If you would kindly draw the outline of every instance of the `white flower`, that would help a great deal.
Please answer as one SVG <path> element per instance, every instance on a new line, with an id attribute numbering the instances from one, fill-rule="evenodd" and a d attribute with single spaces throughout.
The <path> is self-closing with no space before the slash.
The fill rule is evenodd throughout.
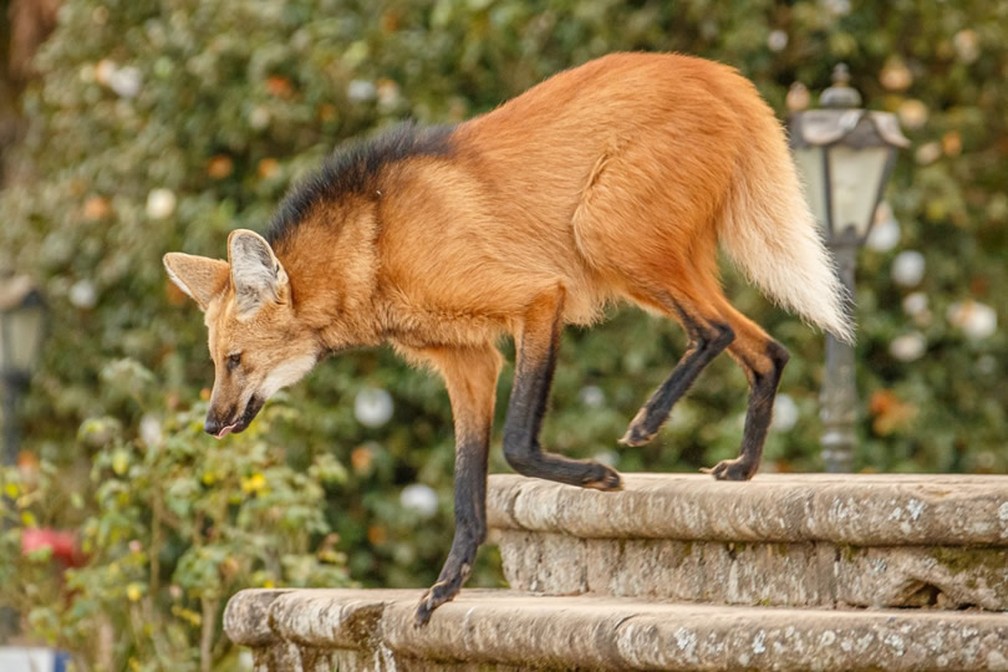
<path id="1" fill-rule="evenodd" d="M 821 0 L 822 4 L 827 11 L 836 16 L 844 16 L 850 13 L 851 5 L 850 0 Z"/>
<path id="2" fill-rule="evenodd" d="M 376 86 L 371 81 L 357 79 L 350 82 L 347 87 L 347 97 L 354 102 L 367 102 L 375 99 L 377 94 Z"/>
<path id="3" fill-rule="evenodd" d="M 266 107 L 260 106 L 256 106 L 250 111 L 248 120 L 251 128 L 255 130 L 262 130 L 268 127 L 271 121 L 271 113 Z"/>
<path id="4" fill-rule="evenodd" d="M 125 66 L 125 67 L 113 69 L 108 78 L 108 86 L 118 95 L 123 98 L 134 98 L 139 93 L 142 83 L 142 76 L 141 72 L 138 68 L 131 66 Z"/>
<path id="5" fill-rule="evenodd" d="M 139 435 L 143 442 L 149 447 L 160 446 L 163 437 L 161 421 L 155 415 L 149 414 L 145 414 L 141 419 L 139 425 Z"/>
<path id="6" fill-rule="evenodd" d="M 391 396 L 386 390 L 379 388 L 363 388 L 357 393 L 354 403 L 354 413 L 357 420 L 364 426 L 374 428 L 379 427 L 387 423 L 393 415 L 394 403 Z"/>
<path id="7" fill-rule="evenodd" d="M 579 398 L 582 404 L 590 408 L 599 408 L 604 406 L 606 400 L 605 395 L 602 389 L 595 385 L 589 385 L 582 388 L 579 393 Z"/>
<path id="8" fill-rule="evenodd" d="M 927 348 L 927 344 L 925 336 L 917 330 L 909 333 L 898 336 L 889 344 L 889 352 L 893 358 L 903 362 L 912 362 L 922 357 L 925 353 Z"/>
<path id="9" fill-rule="evenodd" d="M 769 49 L 774 52 L 779 52 L 785 49 L 789 40 L 788 35 L 784 30 L 776 29 L 769 33 L 767 40 L 767 44 Z"/>
<path id="10" fill-rule="evenodd" d="M 943 151 L 939 142 L 931 142 L 920 145 L 915 153 L 915 158 L 918 164 L 923 165 L 929 165 L 941 158 Z M 906 126 L 910 126 L 910 124 L 903 123 Z"/>
<path id="11" fill-rule="evenodd" d="M 920 252 L 913 250 L 907 250 L 898 254 L 893 261 L 891 272 L 891 276 L 893 280 L 897 285 L 908 288 L 917 286 L 922 281 L 925 271 L 925 258 Z"/>
<path id="12" fill-rule="evenodd" d="M 911 129 L 918 129 L 924 127 L 928 120 L 930 113 L 929 109 L 925 103 L 917 99 L 907 99 L 901 103 L 897 109 L 897 115 L 904 128 Z M 924 164 L 931 163 L 940 158 L 942 151 L 940 143 L 928 143 L 921 146 L 923 152 L 917 154 L 918 161 Z"/>
<path id="13" fill-rule="evenodd" d="M 111 59 L 102 59 L 92 67 L 86 65 L 80 72 L 81 79 L 86 82 L 95 81 L 107 87 L 122 98 L 133 98 L 139 93 L 142 83 L 142 72 L 134 66 L 125 66 L 121 67 Z"/>
<path id="14" fill-rule="evenodd" d="M 958 58 L 965 63 L 971 63 L 977 60 L 981 52 L 980 43 L 977 32 L 971 29 L 964 29 L 956 33 L 953 37 L 953 45 L 957 53 Z"/>
<path id="15" fill-rule="evenodd" d="M 421 518 L 426 519 L 433 517 L 437 513 L 438 503 L 438 498 L 436 492 L 426 484 L 415 483 L 405 487 L 400 494 L 400 503 L 403 508 L 418 514 Z"/>
<path id="16" fill-rule="evenodd" d="M 876 210 L 874 224 L 866 240 L 866 246 L 873 250 L 880 252 L 887 252 L 895 248 L 899 242 L 901 235 L 900 226 L 894 216 L 891 208 L 886 202 L 882 202 Z"/>
<path id="17" fill-rule="evenodd" d="M 149 217 L 156 220 L 161 220 L 170 216 L 174 213 L 177 201 L 175 194 L 170 189 L 162 188 L 157 188 L 150 191 L 147 198 L 146 207 L 146 212 Z"/>
<path id="18" fill-rule="evenodd" d="M 73 284 L 69 289 L 68 296 L 70 303 L 77 308 L 82 309 L 91 309 L 97 304 L 97 292 L 95 286 L 90 280 L 82 279 Z"/>
<path id="19" fill-rule="evenodd" d="M 909 294 L 902 300 L 902 307 L 905 313 L 913 317 L 923 314 L 928 310 L 929 304 L 929 297 L 923 292 L 917 291 Z"/>
<path id="20" fill-rule="evenodd" d="M 997 314 L 993 308 L 982 303 L 972 300 L 967 300 L 962 302 L 955 302 L 949 306 L 946 316 L 949 322 L 963 331 L 966 336 L 973 340 L 979 340 L 989 337 L 997 331 Z"/>
<path id="21" fill-rule="evenodd" d="M 784 394 L 779 394 L 774 401 L 772 429 L 776 431 L 786 432 L 792 429 L 796 424 L 800 416 L 800 412 L 796 403 L 790 395 Z"/>

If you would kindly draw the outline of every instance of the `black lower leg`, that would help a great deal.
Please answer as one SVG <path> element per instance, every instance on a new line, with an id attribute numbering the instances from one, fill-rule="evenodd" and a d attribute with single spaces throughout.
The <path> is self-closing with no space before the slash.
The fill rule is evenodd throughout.
<path id="1" fill-rule="evenodd" d="M 535 344 L 523 339 L 518 351 L 515 379 L 508 407 L 503 439 L 505 458 L 516 471 L 526 476 L 542 478 L 572 485 L 608 490 L 620 488 L 621 483 L 619 474 L 611 468 L 596 462 L 576 460 L 542 450 L 538 438 L 546 408 L 555 365 L 559 334 L 558 328 L 555 324 L 548 344 Z"/>
<path id="2" fill-rule="evenodd" d="M 477 440 L 460 442 L 456 452 L 455 497 L 455 533 L 450 551 L 437 580 L 421 599 L 415 615 L 416 625 L 425 625 L 435 609 L 456 596 L 469 575 L 479 547 L 486 537 L 486 516 L 485 512 L 488 444 L 490 439 L 488 435 Z"/>
<path id="3" fill-rule="evenodd" d="M 789 358 L 787 349 L 772 340 L 767 347 L 766 355 L 772 365 L 767 373 L 761 374 L 755 369 L 749 366 L 750 394 L 739 458 L 721 462 L 709 471 L 719 480 L 748 480 L 755 474 L 759 466 L 765 441 L 772 418 L 773 406 L 782 372 Z"/>
<path id="4" fill-rule="evenodd" d="M 620 443 L 632 446 L 644 445 L 652 440 L 667 419 L 673 406 L 694 382 L 701 371 L 733 341 L 734 333 L 727 324 L 704 325 L 680 311 L 680 318 L 690 338 L 690 345 L 669 376 L 653 394 L 632 420 Z"/>

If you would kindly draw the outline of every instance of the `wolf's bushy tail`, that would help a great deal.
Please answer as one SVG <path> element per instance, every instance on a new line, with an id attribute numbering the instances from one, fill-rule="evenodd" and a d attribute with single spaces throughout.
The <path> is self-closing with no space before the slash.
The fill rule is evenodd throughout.
<path id="1" fill-rule="evenodd" d="M 723 248 L 748 279 L 770 298 L 808 321 L 848 343 L 854 342 L 854 326 L 850 316 L 851 298 L 839 280 L 831 256 L 822 241 L 814 218 L 805 199 L 783 132 L 776 119 L 762 119 L 767 127 L 752 134 L 754 146 L 739 155 L 735 179 L 718 234 Z"/>

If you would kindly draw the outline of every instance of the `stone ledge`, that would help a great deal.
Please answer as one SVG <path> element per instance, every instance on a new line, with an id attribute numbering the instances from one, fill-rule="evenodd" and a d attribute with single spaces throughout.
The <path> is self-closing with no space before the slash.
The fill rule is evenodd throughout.
<path id="1" fill-rule="evenodd" d="M 559 534 L 506 530 L 495 533 L 507 582 L 514 589 L 552 595 L 593 594 L 628 597 L 668 599 L 719 604 L 834 608 L 839 606 L 960 609 L 968 606 L 994 611 L 1008 611 L 1008 548 L 924 547 L 840 547 L 827 543 L 760 543 L 642 539 L 583 539 Z"/>
<path id="2" fill-rule="evenodd" d="M 490 528 L 558 533 L 584 538 L 663 539 L 750 542 L 829 542 L 840 545 L 873 546 L 926 545 L 932 546 L 983 545 L 1008 546 L 1008 476 L 904 475 L 759 475 L 750 482 L 720 482 L 700 474 L 624 474 L 624 491 L 603 493 L 504 473 L 489 476 L 488 519 Z"/>
<path id="3" fill-rule="evenodd" d="M 764 475 L 748 483 L 721 483 L 700 475 L 628 474 L 623 492 L 603 493 L 508 475 L 491 476 L 489 494 L 490 539 L 499 545 L 505 576 L 513 589 L 557 595 L 587 594 L 680 600 L 721 604 L 805 607 L 975 607 L 1008 612 L 1008 477 Z"/>
<path id="4" fill-rule="evenodd" d="M 1008 670 L 1008 617 L 968 612 L 918 611 L 836 611 L 727 607 L 601 597 L 544 597 L 510 591 L 464 590 L 456 600 L 436 610 L 427 628 L 413 627 L 413 612 L 422 590 L 245 590 L 228 602 L 224 628 L 234 642 L 253 647 L 257 670 L 471 670 L 482 669 L 819 670 Z"/>

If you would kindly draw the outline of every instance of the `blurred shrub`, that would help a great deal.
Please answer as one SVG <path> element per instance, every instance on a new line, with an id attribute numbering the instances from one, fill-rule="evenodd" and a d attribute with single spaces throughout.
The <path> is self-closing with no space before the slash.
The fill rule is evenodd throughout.
<path id="1" fill-rule="evenodd" d="M 163 426 L 148 418 L 138 439 L 124 440 L 122 426 L 113 418 L 91 418 L 81 425 L 79 442 L 97 451 L 90 475 L 93 503 L 64 491 L 61 474 L 49 463 L 24 463 L 3 470 L 4 520 L 11 525 L 3 534 L 4 562 L 0 563 L 0 598 L 23 613 L 31 632 L 75 652 L 83 669 L 207 670 L 235 660 L 219 626 L 226 599 L 242 587 L 305 586 L 347 585 L 346 560 L 324 515 L 325 487 L 337 486 L 347 477 L 328 454 L 318 455 L 305 470 L 292 469 L 284 453 L 265 440 L 286 410 L 282 401 L 268 408 L 258 425 L 229 443 L 206 448 L 200 441 L 205 402 L 170 417 Z M 78 549 L 58 559 L 53 557 L 58 532 L 49 525 L 67 525 L 67 504 L 78 522 Z"/>
<path id="2" fill-rule="evenodd" d="M 888 196 L 894 215 L 860 260 L 858 376 L 865 405 L 859 466 L 864 469 L 1005 472 L 1008 395 L 1000 371 L 1008 357 L 1004 331 L 1008 205 L 1002 173 L 1008 151 L 1007 16 L 1003 3 L 967 0 L 954 4 L 910 0 L 886 4 L 827 0 L 789 2 L 444 0 L 367 2 L 346 0 L 66 0 L 57 32 L 36 63 L 44 78 L 22 101 L 32 127 L 14 159 L 21 179 L 0 194 L 0 267 L 29 271 L 42 281 L 54 313 L 46 355 L 23 413 L 27 447 L 59 474 L 73 474 L 82 461 L 110 480 L 59 480 L 80 506 L 52 512 L 54 523 L 83 526 L 92 547 L 91 580 L 80 586 L 60 619 L 89 608 L 128 624 L 137 608 L 155 611 L 184 638 L 196 633 L 170 606 L 199 614 L 240 585 L 262 584 L 267 565 L 277 581 L 309 580 L 253 544 L 229 546 L 239 567 L 226 570 L 195 527 L 223 497 L 260 502 L 241 489 L 257 467 L 275 493 L 298 482 L 314 502 L 323 473 L 339 486 L 325 489 L 325 519 L 312 522 L 316 533 L 291 537 L 301 555 L 334 542 L 354 578 L 369 584 L 421 586 L 435 578 L 451 534 L 452 436 L 448 404 L 439 381 L 401 365 L 385 350 L 356 353 L 326 363 L 257 422 L 256 434 L 218 444 L 197 432 L 199 390 L 211 382 L 203 324 L 195 307 L 165 281 L 159 258 L 169 249 L 223 257 L 226 233 L 236 226 L 262 230 L 285 189 L 341 141 L 406 116 L 429 122 L 456 121 L 488 109 L 560 69 L 617 49 L 684 51 L 729 62 L 751 77 L 782 114 L 787 87 L 799 80 L 815 91 L 827 86 L 834 62 L 845 60 L 868 103 L 898 113 L 915 146 L 903 156 Z M 745 379 L 727 359 L 717 361 L 676 409 L 666 430 L 648 448 L 615 451 L 627 421 L 680 355 L 684 341 L 673 324 L 621 310 L 602 328 L 566 333 L 543 443 L 573 455 L 600 455 L 624 469 L 692 470 L 737 452 L 745 394 Z M 728 271 L 729 294 L 792 350 L 775 431 L 768 441 L 764 470 L 806 470 L 818 467 L 817 395 L 822 359 L 821 338 L 738 282 Z M 189 506 L 172 512 L 175 540 L 153 579 L 121 544 L 153 535 L 154 504 L 165 507 L 172 496 Z M 144 434 L 158 427 L 177 465 L 135 480 L 116 473 L 116 465 L 162 465 Z M 138 661 L 157 660 L 155 644 L 123 625 L 118 647 Z M 250 519 L 227 518 L 242 535 L 293 533 L 273 524 L 264 532 Z M 490 550 L 483 554 L 472 583 L 499 582 Z M 223 463 L 221 492 L 202 480 L 214 461 Z M 119 506 L 130 509 L 106 534 L 96 530 Z M 146 586 L 139 600 L 115 601 L 132 584 Z M 500 398 L 508 396 L 510 369 L 502 377 Z M 116 582 L 107 577 L 114 563 L 124 575 Z M 36 617 L 37 632 L 58 633 Z M 495 450 L 492 468 L 506 468 Z"/>

